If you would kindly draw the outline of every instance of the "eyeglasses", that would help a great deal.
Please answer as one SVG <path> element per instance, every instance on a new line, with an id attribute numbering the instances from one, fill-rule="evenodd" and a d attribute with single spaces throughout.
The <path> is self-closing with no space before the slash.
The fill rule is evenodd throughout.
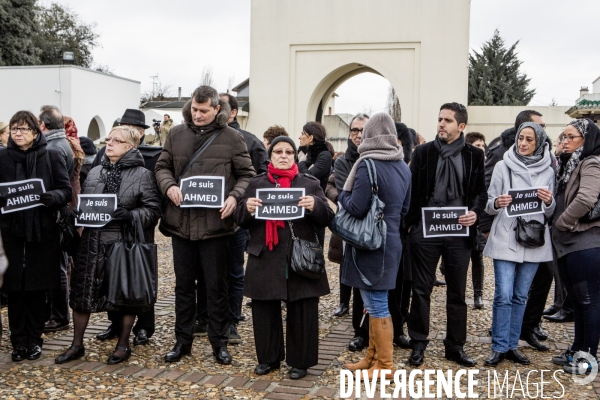
<path id="1" fill-rule="evenodd" d="M 363 131 L 363 129 L 356 128 L 352 128 L 351 130 L 350 128 L 350 132 L 353 134 L 362 133 Z"/>
<path id="2" fill-rule="evenodd" d="M 28 127 L 20 127 L 15 128 L 11 128 L 10 131 L 11 134 L 18 134 L 16 133 L 26 134 L 32 131 L 32 129 Z"/>
<path id="3" fill-rule="evenodd" d="M 561 141 L 560 139 L 560 143 L 569 142 L 570 142 L 577 138 L 584 137 L 580 135 L 575 136 L 571 136 L 567 135 L 563 137 Z"/>
<path id="4" fill-rule="evenodd" d="M 282 155 L 284 152 L 287 156 L 291 156 L 295 154 L 296 153 L 292 150 L 288 150 L 278 149 L 277 150 L 273 150 L 273 154 L 274 153 L 277 155 Z"/>
<path id="5" fill-rule="evenodd" d="M 127 142 L 116 138 L 110 138 L 110 137 L 106 139 L 106 142 L 107 144 L 113 142 L 116 144 L 122 144 Z"/>
<path id="6" fill-rule="evenodd" d="M 308 137 L 309 136 L 306 132 L 302 131 L 301 133 L 301 137 L 303 135 Z"/>

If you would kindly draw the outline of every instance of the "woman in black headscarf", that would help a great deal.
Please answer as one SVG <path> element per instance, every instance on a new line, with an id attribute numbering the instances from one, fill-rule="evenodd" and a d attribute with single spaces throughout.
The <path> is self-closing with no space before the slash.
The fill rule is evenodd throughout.
<path id="1" fill-rule="evenodd" d="M 556 364 L 563 365 L 565 372 L 582 374 L 591 372 L 593 364 L 597 364 L 597 351 L 600 338 L 600 269 L 598 265 L 600 258 L 600 218 L 590 217 L 590 211 L 596 210 L 600 191 L 600 130 L 591 119 L 578 119 L 569 123 L 564 131 L 563 152 L 560 156 L 559 167 L 556 182 L 556 209 L 553 219 L 552 240 L 558 259 L 559 272 L 568 294 L 573 302 L 575 322 L 575 337 L 570 349 L 552 360 Z"/>
<path id="2" fill-rule="evenodd" d="M 71 188 L 66 166 L 57 150 L 46 148 L 46 139 L 40 130 L 37 119 L 33 114 L 27 111 L 19 111 L 9 120 L 10 134 L 6 149 L 0 150 L 0 184 L 33 179 L 42 179 L 45 190 L 39 200 L 41 204 L 18 211 L 0 214 L 0 227 L 9 264 L 4 279 L 4 288 L 8 294 L 8 313 L 13 349 L 12 360 L 16 362 L 26 359 L 35 360 L 41 356 L 42 336 L 46 319 L 46 292 L 60 288 L 60 262 L 61 252 L 59 238 L 59 230 L 56 220 L 56 211 L 67 204 L 71 197 Z M 9 205 L 8 193 L 3 188 L 0 199 L 2 207 Z"/>

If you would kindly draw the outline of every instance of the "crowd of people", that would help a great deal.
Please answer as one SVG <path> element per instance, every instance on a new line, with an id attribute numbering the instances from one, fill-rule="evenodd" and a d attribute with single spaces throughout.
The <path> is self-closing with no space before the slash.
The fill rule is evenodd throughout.
<path id="1" fill-rule="evenodd" d="M 12 358 L 14 362 L 41 357 L 44 333 L 68 328 L 73 310 L 73 344 L 54 361 L 59 364 L 80 358 L 85 354 L 83 338 L 91 313 L 107 312 L 112 325 L 96 339 L 119 338 L 108 364 L 120 363 L 131 357 L 130 334 L 134 345 L 147 345 L 155 330 L 156 281 L 145 301 L 116 301 L 114 293 L 140 286 L 136 279 L 123 283 L 110 278 L 127 263 L 108 255 L 115 243 L 138 240 L 152 245 L 156 227 L 172 240 L 175 281 L 175 344 L 163 359 L 172 363 L 191 353 L 194 337 L 207 335 L 217 364 L 232 363 L 228 345 L 242 342 L 236 326 L 245 318 L 241 312 L 243 295 L 250 298 L 257 362 L 255 373 L 263 376 L 287 361 L 292 379 L 301 379 L 319 360 L 319 298 L 331 292 L 322 257 L 326 230 L 336 215 L 328 199 L 349 217 L 362 222 L 376 203 L 383 208 L 376 225 L 384 227 L 382 241 L 375 249 L 354 245 L 339 231 L 331 235 L 327 257 L 340 266 L 338 318 L 351 312 L 355 336 L 348 346 L 351 351 L 367 350 L 360 362 L 343 365 L 349 370 L 394 370 L 393 345 L 411 349 L 409 365 L 421 366 L 429 342 L 431 297 L 434 285 L 445 285 L 447 320 L 444 357 L 468 368 L 478 363 L 465 352 L 467 317 L 466 289 L 469 263 L 471 267 L 475 309 L 483 308 L 483 254 L 493 260 L 495 289 L 492 309 L 491 352 L 484 365 L 494 367 L 505 359 L 521 364 L 531 363 L 517 345 L 522 338 L 538 351 L 549 350 L 539 341 L 548 338 L 540 324 L 543 313 L 551 320 L 575 319 L 575 338 L 569 350 L 551 360 L 569 372 L 587 373 L 592 366 L 583 364 L 586 355 L 596 359 L 600 330 L 600 279 L 595 264 L 600 257 L 600 129 L 589 118 L 569 122 L 552 148 L 541 113 L 523 110 L 497 143 L 487 148 L 483 134 L 465 131 L 469 117 L 465 106 L 450 102 L 440 106 L 435 139 L 431 142 L 386 114 L 358 114 L 350 121 L 346 152 L 336 154 L 321 123 L 310 121 L 303 126 L 298 146 L 282 126 L 268 127 L 262 141 L 239 126 L 237 98 L 200 85 L 183 109 L 184 122 L 163 132 L 163 148 L 144 143 L 146 124 L 143 112 L 129 108 L 106 137 L 106 146 L 98 151 L 90 139 L 78 136 L 74 121 L 54 106 L 43 106 L 38 115 L 21 110 L 0 127 L 0 184 L 41 179 L 43 190 L 34 206 L 0 214 L 0 228 L 8 262 L 3 289 L 7 295 Z M 115 196 L 116 206 L 105 226 L 78 228 L 76 251 L 67 250 L 65 227 L 80 216 L 78 195 Z M 304 211 L 293 219 L 259 216 L 263 201 L 258 192 L 273 189 L 302 189 L 296 206 Z M 182 190 L 182 180 L 202 176 L 222 179 L 222 200 L 215 206 L 189 206 Z M 443 214 L 457 233 L 435 234 L 425 215 L 429 210 Z M 525 193 L 540 210 L 514 215 L 515 191 Z M 555 303 L 548 311 L 543 309 L 553 278 L 556 283 Z M 12 194 L 0 189 L 0 205 L 6 208 Z M 151 277 L 155 264 L 143 262 L 140 268 Z M 287 308 L 285 339 L 282 313 Z M 445 282 L 436 279 L 439 267 Z M 4 270 L 0 245 L 0 273 Z M 306 263 L 316 270 L 303 271 Z"/>

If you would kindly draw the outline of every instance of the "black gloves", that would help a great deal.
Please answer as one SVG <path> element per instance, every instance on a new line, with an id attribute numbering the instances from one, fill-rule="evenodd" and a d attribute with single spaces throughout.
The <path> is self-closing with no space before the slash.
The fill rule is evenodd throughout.
<path id="1" fill-rule="evenodd" d="M 47 207 L 52 208 L 56 205 L 56 200 L 52 193 L 47 192 L 40 194 L 40 201 L 43 205 Z"/>
<path id="2" fill-rule="evenodd" d="M 123 207 L 118 207 L 113 214 L 113 220 L 116 221 L 129 222 L 130 224 L 133 220 L 133 216 L 131 212 Z"/>

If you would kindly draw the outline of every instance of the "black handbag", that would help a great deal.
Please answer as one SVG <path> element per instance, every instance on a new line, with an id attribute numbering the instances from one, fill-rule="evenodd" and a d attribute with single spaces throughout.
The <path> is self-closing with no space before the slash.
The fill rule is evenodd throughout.
<path id="1" fill-rule="evenodd" d="M 543 223 L 536 220 L 527 221 L 520 217 L 516 217 L 516 226 L 514 229 L 516 233 L 516 242 L 526 248 L 535 248 L 544 246 L 545 244 L 546 218 Z M 512 172 L 509 172 L 510 189 L 512 189 Z"/>
<path id="2" fill-rule="evenodd" d="M 315 234 L 316 243 L 296 237 L 293 230 L 293 226 L 292 222 L 288 221 L 293 241 L 291 260 L 291 269 L 298 275 L 311 279 L 319 279 L 325 270 L 325 261 L 322 248 Z"/>
<path id="3" fill-rule="evenodd" d="M 387 226 L 383 218 L 383 212 L 385 205 L 378 197 L 377 174 L 374 162 L 370 159 L 366 159 L 365 162 L 368 170 L 370 183 L 372 188 L 371 197 L 371 204 L 366 216 L 360 219 L 353 216 L 339 204 L 339 209 L 329 226 L 330 230 L 339 235 L 342 239 L 353 247 L 362 250 L 375 250 L 385 246 Z"/>
<path id="4" fill-rule="evenodd" d="M 133 222 L 133 240 L 128 244 L 126 239 L 127 231 L 123 240 L 105 245 L 104 263 L 105 273 L 105 279 L 108 286 L 107 303 L 107 308 L 122 307 L 144 307 L 153 305 L 156 301 L 157 297 L 158 276 L 157 249 L 156 243 L 145 243 L 141 221 L 136 217 Z"/>

